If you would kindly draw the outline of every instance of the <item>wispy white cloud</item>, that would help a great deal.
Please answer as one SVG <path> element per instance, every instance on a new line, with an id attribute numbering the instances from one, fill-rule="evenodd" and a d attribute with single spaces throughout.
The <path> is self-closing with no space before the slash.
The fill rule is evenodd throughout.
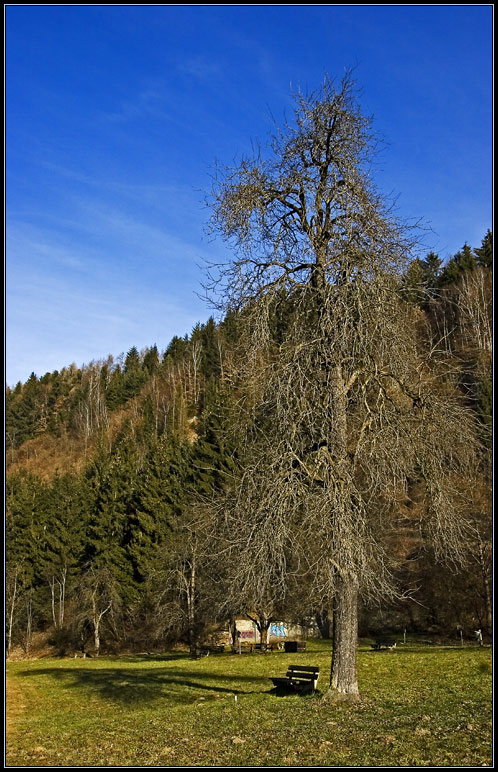
<path id="1" fill-rule="evenodd" d="M 163 118 L 167 118 L 171 113 L 171 107 L 166 97 L 166 91 L 163 83 L 156 80 L 150 80 L 140 88 L 136 89 L 126 100 L 116 100 L 116 106 L 114 110 L 100 112 L 100 117 L 106 121 L 115 122 L 126 122 L 138 119 L 154 117 Z"/>
<path id="2" fill-rule="evenodd" d="M 126 350 L 133 345 L 143 347 L 155 343 L 164 348 L 173 335 L 189 333 L 195 322 L 208 318 L 210 311 L 194 293 L 200 291 L 201 273 L 198 264 L 207 254 L 206 245 L 202 246 L 194 232 L 190 241 L 154 222 L 147 222 L 129 213 L 129 207 L 117 207 L 89 196 L 79 196 L 71 213 L 70 226 L 62 219 L 59 229 L 54 219 L 49 228 L 19 219 L 11 220 L 7 232 L 6 359 L 8 384 L 27 379 L 32 369 L 39 374 L 60 368 L 74 361 L 78 364 Z M 139 192 L 129 185 L 126 191 L 129 200 L 146 193 L 152 198 L 160 194 L 153 186 L 147 186 Z"/>
<path id="3" fill-rule="evenodd" d="M 12 385 L 19 380 L 25 381 L 33 370 L 39 375 L 68 365 L 73 361 L 79 365 L 92 360 L 105 358 L 109 354 L 116 355 L 136 344 L 140 348 L 156 343 L 163 349 L 175 334 L 189 332 L 197 321 L 207 318 L 207 310 L 201 302 L 164 288 L 152 290 L 123 277 L 123 281 L 101 282 L 76 284 L 63 278 L 56 278 L 34 271 L 10 279 L 6 307 L 7 345 L 6 354 L 7 382 Z"/>
<path id="4" fill-rule="evenodd" d="M 223 69 L 220 61 L 210 58 L 205 55 L 196 55 L 180 59 L 177 64 L 178 70 L 202 82 L 216 78 L 218 81 L 223 75 Z"/>

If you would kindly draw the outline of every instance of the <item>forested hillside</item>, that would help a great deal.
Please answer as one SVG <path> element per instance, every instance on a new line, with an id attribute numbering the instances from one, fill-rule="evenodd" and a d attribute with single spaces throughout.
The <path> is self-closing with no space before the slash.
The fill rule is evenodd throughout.
<path id="1" fill-rule="evenodd" d="M 28 653 L 34 631 L 48 631 L 57 650 L 68 651 L 87 646 L 96 651 L 152 648 L 180 640 L 190 643 L 193 654 L 212 624 L 257 611 L 249 582 L 262 583 L 264 568 L 243 567 L 249 586 L 233 585 L 238 568 L 214 520 L 225 516 L 216 504 L 218 494 L 229 488 L 249 445 L 255 423 L 264 419 L 254 410 L 256 388 L 243 364 L 259 354 L 242 346 L 239 331 L 245 312 L 233 312 L 217 323 L 211 318 L 183 338 L 175 337 L 163 351 L 155 345 L 141 352 L 133 346 L 125 355 L 32 377 L 6 390 L 6 615 L 8 651 L 19 645 Z M 407 599 L 375 604 L 362 598 L 360 632 L 367 633 L 377 629 L 410 630 L 455 635 L 459 624 L 467 635 L 479 627 L 491 633 L 491 529 L 490 474 L 492 385 L 491 352 L 492 235 L 488 231 L 479 247 L 466 246 L 445 264 L 433 253 L 412 262 L 400 285 L 401 302 L 418 311 L 420 345 L 438 349 L 442 381 L 448 391 L 455 389 L 472 412 L 480 447 L 476 484 L 465 490 L 466 481 L 454 479 L 468 503 L 467 515 L 474 528 L 465 546 L 466 565 L 438 564 L 435 537 L 419 527 L 419 514 L 426 504 L 417 479 L 407 481 L 408 497 L 392 501 L 391 551 L 398 556 L 396 577 Z M 263 625 L 272 617 L 298 621 L 312 617 L 327 634 L 331 613 L 327 599 L 307 583 L 306 567 L 295 566 L 284 593 L 275 592 L 271 611 L 257 621 Z M 282 330 L 292 325 L 292 309 L 283 297 L 270 308 L 272 345 L 279 347 Z M 320 543 L 310 546 L 319 562 Z M 268 348 L 258 356 L 268 357 Z"/>

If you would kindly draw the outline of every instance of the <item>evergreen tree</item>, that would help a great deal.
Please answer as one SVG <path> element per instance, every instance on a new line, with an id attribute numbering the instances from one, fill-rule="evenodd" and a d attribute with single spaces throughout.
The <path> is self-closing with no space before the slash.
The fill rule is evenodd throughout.
<path id="1" fill-rule="evenodd" d="M 442 260 L 435 253 L 431 251 L 424 260 L 421 261 L 422 275 L 422 281 L 428 297 L 433 297 L 435 294 L 438 286 L 442 263 Z"/>
<path id="2" fill-rule="evenodd" d="M 460 274 L 461 274 L 467 271 L 471 271 L 475 269 L 477 265 L 477 260 L 469 245 L 465 243 L 461 250 L 456 254 L 454 258 L 459 270 Z"/>
<path id="3" fill-rule="evenodd" d="M 458 281 L 460 274 L 459 266 L 454 257 L 452 257 L 444 266 L 441 272 L 439 279 L 439 287 L 443 287 L 454 284 Z"/>
<path id="4" fill-rule="evenodd" d="M 492 268 L 493 256 L 492 233 L 489 228 L 481 243 L 481 247 L 474 250 L 478 265 L 485 268 Z"/>
<path id="5" fill-rule="evenodd" d="M 7 647 L 9 651 L 14 642 L 20 643 L 27 654 L 37 614 L 42 606 L 39 596 L 43 548 L 43 511 L 46 494 L 46 487 L 42 481 L 34 475 L 21 472 L 10 476 L 7 480 L 6 493 L 6 597 Z"/>
<path id="6" fill-rule="evenodd" d="M 199 438 L 193 445 L 191 449 L 191 479 L 190 486 L 192 491 L 196 496 L 209 497 L 225 488 L 227 477 L 235 467 L 233 458 L 235 453 L 234 438 L 230 429 L 230 397 L 227 389 L 217 383 L 216 379 L 212 378 L 208 381 L 204 397 L 204 408 L 199 423 Z"/>
<path id="7" fill-rule="evenodd" d="M 219 377 L 221 370 L 222 359 L 221 352 L 221 343 L 218 331 L 213 317 L 210 317 L 207 323 L 201 327 L 202 355 L 202 363 L 201 367 L 202 373 L 205 379 L 212 377 Z"/>
<path id="8" fill-rule="evenodd" d="M 407 301 L 415 305 L 421 305 L 426 298 L 425 285 L 424 281 L 425 277 L 422 261 L 418 258 L 411 262 L 405 275 L 404 280 L 402 295 Z"/>
<path id="9" fill-rule="evenodd" d="M 163 436 L 152 449 L 146 462 L 138 474 L 136 490 L 133 499 L 133 510 L 130 514 L 127 554 L 133 565 L 135 578 L 142 583 L 160 563 L 162 552 L 165 543 L 174 539 L 187 505 L 188 447 L 171 436 Z"/>
<path id="10" fill-rule="evenodd" d="M 6 492 L 6 543 L 8 559 L 24 566 L 26 579 L 34 587 L 40 574 L 42 555 L 44 516 L 44 507 L 46 503 L 46 485 L 35 475 L 23 472 L 11 474 L 7 479 Z"/>
<path id="11" fill-rule="evenodd" d="M 94 463 L 90 472 L 95 484 L 93 508 L 90 515 L 87 541 L 86 558 L 96 571 L 104 567 L 110 571 L 114 577 L 122 597 L 129 602 L 133 600 L 136 590 L 133 579 L 133 568 L 127 557 L 127 547 L 130 536 L 130 519 L 133 515 L 134 507 L 134 499 L 141 462 L 139 450 L 129 425 L 124 428 L 109 459 L 101 455 Z"/>
<path id="12" fill-rule="evenodd" d="M 105 394 L 106 403 L 109 410 L 113 411 L 126 401 L 125 379 L 122 369 L 119 364 L 113 369 L 109 379 Z"/>
<path id="13" fill-rule="evenodd" d="M 35 374 L 31 373 L 30 377 L 22 389 L 21 396 L 15 408 L 15 412 L 11 409 L 11 421 L 14 414 L 15 420 L 16 428 L 14 433 L 19 444 L 35 436 L 40 426 L 40 409 L 42 401 L 41 396 L 42 389 Z M 12 422 L 10 428 L 12 432 Z"/>
<path id="14" fill-rule="evenodd" d="M 159 355 L 157 345 L 153 344 L 155 345 L 148 349 L 143 359 L 143 369 L 147 371 L 148 375 L 150 376 L 156 373 L 159 367 Z"/>
<path id="15" fill-rule="evenodd" d="M 455 284 L 465 272 L 474 270 L 478 264 L 476 258 L 468 244 L 465 243 L 461 250 L 454 255 L 446 264 L 440 274 L 439 279 L 439 286 L 443 287 L 451 284 Z"/>
<path id="16" fill-rule="evenodd" d="M 124 368 L 124 380 L 123 384 L 125 401 L 137 395 L 147 379 L 147 373 L 143 368 L 137 348 L 132 346 L 125 359 Z"/>
<path id="17" fill-rule="evenodd" d="M 187 352 L 188 346 L 188 337 L 186 334 L 183 339 L 177 336 L 173 337 L 163 356 L 163 362 L 172 362 L 176 364 L 183 359 Z"/>
<path id="18" fill-rule="evenodd" d="M 80 477 L 71 474 L 59 475 L 57 472 L 47 492 L 47 499 L 43 520 L 43 551 L 40 563 L 40 572 L 50 591 L 51 617 L 55 627 L 61 627 L 65 620 L 65 606 L 69 590 L 80 566 L 83 553 L 87 517 L 86 504 Z"/>

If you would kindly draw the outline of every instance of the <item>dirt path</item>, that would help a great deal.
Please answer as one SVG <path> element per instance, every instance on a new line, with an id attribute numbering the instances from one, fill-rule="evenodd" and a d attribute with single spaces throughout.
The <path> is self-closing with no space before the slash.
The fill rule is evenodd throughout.
<path id="1" fill-rule="evenodd" d="M 6 743 L 9 739 L 15 733 L 17 724 L 26 707 L 23 701 L 22 694 L 16 679 L 6 676 L 6 681 L 5 685 L 6 693 L 6 714 L 5 721 Z"/>

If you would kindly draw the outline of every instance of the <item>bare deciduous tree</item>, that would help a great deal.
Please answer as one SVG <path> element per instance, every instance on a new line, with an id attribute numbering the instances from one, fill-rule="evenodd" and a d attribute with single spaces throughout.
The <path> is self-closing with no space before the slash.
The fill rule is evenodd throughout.
<path id="1" fill-rule="evenodd" d="M 191 505 L 176 533 L 169 543 L 164 546 L 162 556 L 162 568 L 151 576 L 152 582 L 158 589 L 155 595 L 155 603 L 157 619 L 156 630 L 157 636 L 173 639 L 187 638 L 191 657 L 197 658 L 202 640 L 207 628 L 213 621 L 213 610 L 219 605 L 213 597 L 212 578 L 213 566 L 216 561 L 213 551 L 212 532 L 212 509 L 196 502 Z"/>
<path id="2" fill-rule="evenodd" d="M 121 609 L 121 600 L 117 591 L 116 581 L 109 569 L 104 566 L 99 567 L 89 564 L 86 569 L 76 593 L 79 611 L 76 615 L 76 624 L 82 632 L 89 623 L 93 634 L 95 656 L 99 656 L 101 643 L 102 629 L 105 618 L 111 617 Z M 82 649 L 84 652 L 84 637 L 82 637 Z"/>
<path id="3" fill-rule="evenodd" d="M 261 152 L 220 173 L 214 183 L 212 224 L 235 248 L 234 260 L 211 268 L 207 292 L 225 308 L 243 310 L 246 321 L 245 365 L 252 394 L 246 399 L 259 427 L 257 445 L 234 493 L 242 517 L 248 498 L 247 479 L 258 481 L 259 495 L 253 495 L 245 516 L 253 523 L 252 537 L 273 562 L 276 588 L 285 589 L 289 545 L 300 545 L 294 557 L 313 588 L 316 602 L 333 600 L 334 620 L 331 691 L 355 699 L 358 695 L 356 661 L 358 593 L 396 594 L 392 573 L 397 557 L 390 554 L 388 535 L 397 525 L 397 502 L 409 497 L 409 480 L 421 479 L 425 504 L 419 528 L 429 534 L 437 554 L 457 560 L 465 526 L 465 502 L 455 481 L 472 459 L 473 435 L 469 418 L 426 341 L 423 314 L 402 300 L 401 278 L 410 260 L 410 230 L 398 222 L 373 186 L 368 165 L 376 144 L 370 121 L 358 111 L 354 81 L 349 72 L 337 87 L 327 78 L 318 94 L 298 95 L 294 123 L 275 132 L 267 157 Z M 275 309 L 284 303 L 287 310 L 277 337 L 273 326 Z"/>

